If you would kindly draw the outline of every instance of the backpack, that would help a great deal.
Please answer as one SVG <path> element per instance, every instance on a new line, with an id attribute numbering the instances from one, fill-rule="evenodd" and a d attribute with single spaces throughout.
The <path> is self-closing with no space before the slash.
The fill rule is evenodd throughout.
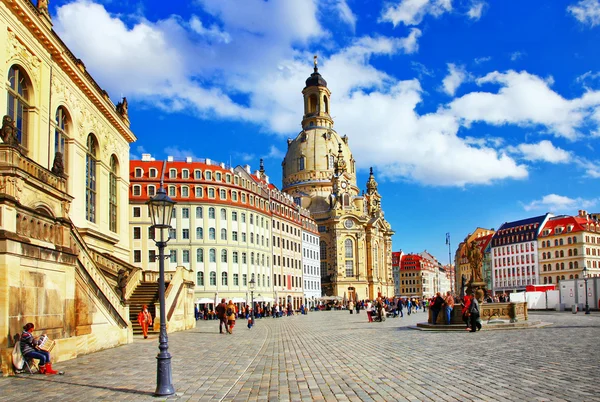
<path id="1" fill-rule="evenodd" d="M 227 308 L 226 313 L 227 315 L 231 315 L 233 314 L 233 310 L 230 306 L 229 308 Z"/>

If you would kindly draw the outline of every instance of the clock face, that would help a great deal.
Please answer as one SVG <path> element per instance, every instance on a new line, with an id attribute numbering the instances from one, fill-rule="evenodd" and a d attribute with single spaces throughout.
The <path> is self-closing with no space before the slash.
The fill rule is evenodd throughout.
<path id="1" fill-rule="evenodd" d="M 344 223 L 344 226 L 348 229 L 352 228 L 354 224 L 352 220 L 351 219 L 347 219 Z"/>
<path id="2" fill-rule="evenodd" d="M 347 182 L 342 182 L 341 185 L 341 186 L 344 190 L 347 186 Z"/>

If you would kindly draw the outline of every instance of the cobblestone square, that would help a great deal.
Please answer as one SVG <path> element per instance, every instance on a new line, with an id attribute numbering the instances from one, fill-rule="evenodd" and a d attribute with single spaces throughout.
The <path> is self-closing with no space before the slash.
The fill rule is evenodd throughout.
<path id="1" fill-rule="evenodd" d="M 232 335 L 218 334 L 218 321 L 199 321 L 196 329 L 169 334 L 169 350 L 172 355 L 173 381 L 177 394 L 167 399 L 186 401 L 516 401 L 600 401 L 598 386 L 600 376 L 598 339 L 600 335 L 600 314 L 594 312 L 590 315 L 551 312 L 531 313 L 529 319 L 554 323 L 546 328 L 477 332 L 426 332 L 408 328 L 427 319 L 422 312 L 399 318 L 391 318 L 382 323 L 368 323 L 366 313 L 350 314 L 346 311 L 327 311 L 276 319 L 268 318 L 258 319 L 254 328 L 248 331 L 245 320 L 239 320 Z M 166 399 L 152 397 L 156 384 L 157 334 L 146 340 L 137 337 L 133 344 L 99 352 L 57 364 L 57 368 L 66 372 L 64 376 L 23 375 L 0 379 L 0 401 L 59 401 L 153 401 Z"/>

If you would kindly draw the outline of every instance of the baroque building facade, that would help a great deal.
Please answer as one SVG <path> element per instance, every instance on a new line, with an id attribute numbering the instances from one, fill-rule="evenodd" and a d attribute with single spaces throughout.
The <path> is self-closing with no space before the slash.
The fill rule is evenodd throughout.
<path id="1" fill-rule="evenodd" d="M 3 374 L 11 372 L 10 351 L 14 337 L 28 321 L 34 323 L 37 335 L 44 332 L 56 341 L 53 357 L 58 361 L 132 341 L 128 309 L 115 289 L 117 270 L 133 271 L 129 264 L 129 241 L 127 211 L 129 144 L 136 139 L 129 127 L 126 100 L 116 105 L 88 73 L 83 62 L 75 57 L 53 30 L 46 2 L 38 2 L 37 8 L 28 0 L 0 1 L 0 74 L 4 79 L 4 95 L 0 97 L 0 108 L 3 112 L 0 149 L 0 312 L 0 352 Z M 123 292 L 132 291 L 129 283 Z"/>
<path id="2" fill-rule="evenodd" d="M 232 167 L 208 159 L 177 161 L 170 157 L 165 161 L 156 161 L 146 153 L 141 159 L 130 161 L 130 187 L 131 263 L 145 271 L 157 271 L 156 251 L 146 204 L 162 184 L 171 199 L 177 202 L 171 221 L 170 239 L 167 244 L 168 270 L 183 267 L 192 272 L 195 279 L 194 301 L 197 306 L 214 303 L 222 298 L 241 304 L 251 302 L 251 291 L 254 291 L 254 301 L 269 304 L 276 302 L 298 308 L 304 303 L 302 243 L 303 225 L 315 232 L 316 225 L 306 210 L 299 208 L 288 194 L 283 193 L 270 183 L 263 167 L 252 173 L 249 166 Z M 254 289 L 249 284 L 254 282 Z"/>
<path id="3" fill-rule="evenodd" d="M 361 194 L 357 184 L 355 160 L 349 146 L 348 136 L 340 136 L 333 128 L 330 106 L 331 93 L 326 82 L 319 73 L 315 57 L 314 73 L 308 78 L 302 92 L 304 99 L 304 113 L 302 121 L 302 131 L 293 139 L 289 139 L 287 153 L 282 163 L 283 173 L 283 191 L 291 195 L 296 203 L 309 211 L 317 224 L 320 239 L 321 283 L 323 294 L 329 296 L 345 296 L 349 299 L 371 299 L 381 296 L 394 296 L 394 285 L 392 273 L 392 239 L 393 231 L 390 224 L 385 220 L 381 204 L 381 199 L 372 169 L 366 187 L 366 193 Z"/>

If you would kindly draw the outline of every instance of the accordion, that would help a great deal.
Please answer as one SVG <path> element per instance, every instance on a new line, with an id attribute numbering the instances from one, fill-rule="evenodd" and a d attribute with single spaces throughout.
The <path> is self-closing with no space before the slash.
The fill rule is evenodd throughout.
<path id="1" fill-rule="evenodd" d="M 39 345 L 38 346 L 39 349 L 44 351 L 51 352 L 55 345 L 55 341 L 50 339 L 47 335 L 43 335 L 45 336 L 41 336 L 39 340 L 41 341 Z"/>

